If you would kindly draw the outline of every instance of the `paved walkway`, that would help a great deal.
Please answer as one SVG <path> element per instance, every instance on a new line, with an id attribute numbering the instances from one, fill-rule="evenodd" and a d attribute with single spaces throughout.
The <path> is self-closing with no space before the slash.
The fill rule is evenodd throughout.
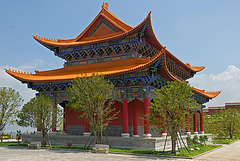
<path id="1" fill-rule="evenodd" d="M 55 161 L 53 160 L 60 161 L 77 161 L 75 160 L 82 161 L 123 161 L 160 161 L 168 160 L 183 161 L 190 161 L 187 159 L 179 159 L 155 157 L 148 156 L 130 155 L 114 154 L 110 154 L 106 155 L 101 153 L 94 154 L 89 152 L 77 150 L 65 149 L 50 149 L 30 150 L 25 147 L 0 147 L 0 161 Z M 239 141 L 231 145 L 224 145 L 224 147 L 215 151 L 209 153 L 200 157 L 193 159 L 195 161 L 240 161 L 240 141 Z"/>
<path id="2" fill-rule="evenodd" d="M 227 161 L 240 161 L 240 141 L 238 141 L 230 145 L 223 145 L 223 147 L 217 150 L 204 155 L 199 157 L 193 160 L 196 161 Z"/>

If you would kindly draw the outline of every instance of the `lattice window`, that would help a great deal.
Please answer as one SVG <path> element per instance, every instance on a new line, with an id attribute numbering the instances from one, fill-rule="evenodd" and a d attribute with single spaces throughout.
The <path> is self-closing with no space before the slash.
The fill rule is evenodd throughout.
<path id="1" fill-rule="evenodd" d="M 87 53 L 90 58 L 93 58 L 95 54 L 96 53 L 92 50 L 87 50 Z"/>
<path id="2" fill-rule="evenodd" d="M 104 52 L 102 49 L 97 49 L 96 52 L 98 56 L 102 56 Z"/>
<path id="3" fill-rule="evenodd" d="M 132 52 L 140 50 L 140 46 L 139 42 L 137 43 L 131 44 L 130 46 L 132 50 Z"/>
<path id="4" fill-rule="evenodd" d="M 75 52 L 71 55 L 73 56 L 75 60 L 78 60 L 80 56 L 79 55 L 77 52 Z"/>
<path id="5" fill-rule="evenodd" d="M 69 52 L 67 55 L 66 53 L 65 59 L 69 61 L 72 59 L 72 56 Z"/>
<path id="6" fill-rule="evenodd" d="M 105 54 L 108 55 L 109 55 L 113 52 L 111 48 L 110 47 L 106 47 L 105 49 L 104 47 Z"/>
<path id="7" fill-rule="evenodd" d="M 192 73 L 184 69 L 174 62 L 168 59 L 167 60 L 167 66 L 171 73 L 177 77 L 181 80 L 181 79 L 185 80 L 192 77 L 191 74 Z"/>
<path id="8" fill-rule="evenodd" d="M 84 59 L 87 55 L 85 51 L 80 51 L 79 53 L 82 59 L 83 58 Z"/>
<path id="9" fill-rule="evenodd" d="M 122 45 L 122 49 L 124 53 L 128 53 L 131 48 L 130 47 L 128 44 L 124 44 L 126 45 Z"/>
<path id="10" fill-rule="evenodd" d="M 115 53 L 116 54 L 120 54 L 121 50 L 122 49 L 118 46 L 114 46 L 113 49 Z"/>
<path id="11" fill-rule="evenodd" d="M 138 51 L 141 55 L 142 53 L 143 58 L 144 56 L 145 58 L 149 56 L 147 52 L 148 51 L 148 47 L 146 46 L 145 46 Z"/>

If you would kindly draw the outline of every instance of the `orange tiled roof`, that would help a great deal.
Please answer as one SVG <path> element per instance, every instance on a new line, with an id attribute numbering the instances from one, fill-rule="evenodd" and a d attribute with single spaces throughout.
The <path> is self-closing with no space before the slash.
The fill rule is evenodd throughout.
<path id="1" fill-rule="evenodd" d="M 92 22 L 78 37 L 74 39 L 70 39 L 62 40 L 63 39 L 54 40 L 47 38 L 42 38 L 37 36 L 33 36 L 35 40 L 39 42 L 44 45 L 56 47 L 66 47 L 83 45 L 91 43 L 95 43 L 108 41 L 114 39 L 125 37 L 134 33 L 141 29 L 147 23 L 149 23 L 150 28 L 150 36 L 147 37 L 147 40 L 153 44 L 159 51 L 163 49 L 164 48 L 161 44 L 157 39 L 153 31 L 151 23 L 150 12 L 149 13 L 145 19 L 138 25 L 134 28 L 126 24 L 119 19 L 108 10 L 108 4 L 104 3 L 100 12 Z M 119 28 L 121 28 L 121 32 L 112 33 L 95 37 L 86 37 L 86 35 L 91 29 L 94 25 L 101 17 L 103 17 Z M 188 64 L 186 64 L 181 61 L 177 58 L 170 52 L 166 49 L 166 53 L 176 61 L 177 61 L 179 65 L 188 70 L 194 72 L 198 72 L 204 69 L 206 67 L 194 67 Z"/>
<path id="2" fill-rule="evenodd" d="M 56 81 L 71 80 L 78 77 L 88 77 L 92 76 L 93 73 L 101 75 L 113 75 L 131 72 L 142 69 L 149 66 L 158 60 L 162 54 L 160 51 L 157 55 L 152 58 L 149 57 L 145 59 L 134 58 L 115 61 L 106 62 L 90 64 L 74 66 L 66 66 L 66 67 L 54 70 L 44 71 L 39 72 L 37 70 L 35 74 L 34 74 L 23 72 L 21 72 L 5 69 L 7 73 L 19 80 L 24 81 L 34 82 L 51 81 Z"/>
<path id="3" fill-rule="evenodd" d="M 170 51 L 166 50 L 167 51 L 166 54 L 173 59 L 181 66 L 189 71 L 196 72 L 202 71 L 202 70 L 206 68 L 203 66 L 198 66 L 200 67 L 194 66 L 189 65 L 191 64 L 185 63 L 187 64 L 184 63 L 171 53 Z"/>
<path id="4" fill-rule="evenodd" d="M 220 94 L 221 92 L 222 91 L 210 92 L 206 92 L 205 90 L 201 90 L 196 88 L 193 88 L 193 92 L 194 92 L 203 96 L 207 98 L 214 98 Z M 181 80 L 180 80 L 171 74 L 171 73 L 168 69 L 166 63 L 166 54 L 163 55 L 164 61 L 164 69 L 163 71 L 168 78 L 168 79 L 173 81 L 177 81 L 181 82 Z"/>
<path id="5" fill-rule="evenodd" d="M 211 92 L 207 92 L 204 90 L 199 89 L 195 88 L 194 88 L 193 92 L 194 90 L 194 92 L 204 96 L 208 98 L 214 98 L 220 94 L 221 92 L 222 91 Z"/>
<path id="6" fill-rule="evenodd" d="M 102 9 L 99 13 L 86 29 L 78 36 L 76 38 L 70 39 L 59 39 L 55 40 L 47 38 L 42 38 L 38 36 L 34 36 L 33 34 L 34 39 L 41 43 L 41 44 L 45 44 L 51 46 L 63 47 L 66 46 L 72 46 L 84 44 L 97 42 L 100 41 L 112 39 L 118 36 L 122 36 L 136 28 L 137 27 L 134 28 L 130 26 L 123 22 L 119 19 L 113 14 L 108 10 L 108 3 L 104 3 L 102 7 Z M 96 26 L 102 19 L 106 20 L 119 30 L 118 32 L 112 33 L 103 33 L 103 35 L 90 37 L 87 36 L 92 29 L 96 27 Z"/>

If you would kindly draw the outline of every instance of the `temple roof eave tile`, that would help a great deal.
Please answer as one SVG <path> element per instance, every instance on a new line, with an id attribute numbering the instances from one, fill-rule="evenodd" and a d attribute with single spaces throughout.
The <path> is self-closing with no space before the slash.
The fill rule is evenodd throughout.
<path id="1" fill-rule="evenodd" d="M 59 69 L 47 71 L 39 72 L 37 70 L 35 74 L 30 74 L 14 71 L 9 69 L 5 69 L 6 72 L 17 79 L 23 81 L 33 82 L 54 81 L 60 81 L 71 80 L 78 77 L 88 77 L 92 76 L 93 73 L 96 74 L 108 76 L 116 75 L 133 72 L 150 66 L 158 60 L 163 53 L 159 52 L 157 55 L 152 58 L 148 57 L 148 58 L 142 60 L 138 58 L 136 58 L 121 60 L 112 62 L 108 62 L 91 64 L 75 66 L 69 66 Z M 69 71 L 73 71 L 70 74 Z M 111 65 L 114 63 L 115 66 Z M 88 69 L 87 72 L 84 70 Z"/>

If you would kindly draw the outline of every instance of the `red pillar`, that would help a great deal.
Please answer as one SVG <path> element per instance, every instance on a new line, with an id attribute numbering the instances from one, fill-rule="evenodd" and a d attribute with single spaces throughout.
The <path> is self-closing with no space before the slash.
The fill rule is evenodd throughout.
<path id="1" fill-rule="evenodd" d="M 62 108 L 64 109 L 63 118 L 63 130 L 66 134 L 66 107 Z"/>
<path id="2" fill-rule="evenodd" d="M 204 134 L 204 130 L 203 121 L 203 110 L 200 114 L 200 133 L 203 134 Z"/>
<path id="3" fill-rule="evenodd" d="M 146 117 L 144 117 L 144 136 L 149 137 L 151 137 L 150 130 L 149 122 L 148 121 Z M 144 116 L 148 114 L 149 114 L 150 98 L 144 98 Z"/>
<path id="4" fill-rule="evenodd" d="M 57 111 L 56 107 L 57 109 L 57 103 L 56 102 L 52 102 L 54 103 L 53 108 L 52 121 L 52 132 L 56 132 L 56 128 L 57 116 L 56 109 Z"/>
<path id="5" fill-rule="evenodd" d="M 64 120 L 64 130 L 66 134 L 67 132 L 67 126 L 68 114 L 68 110 L 67 103 L 65 103 L 64 112 L 64 117 L 65 115 Z"/>
<path id="6" fill-rule="evenodd" d="M 198 134 L 197 121 L 197 110 L 195 110 L 194 115 L 194 134 Z"/>
<path id="7" fill-rule="evenodd" d="M 186 134 L 190 135 L 191 134 L 190 129 L 190 111 L 191 110 L 187 109 L 186 119 L 187 119 L 186 133 Z"/>
<path id="8" fill-rule="evenodd" d="M 167 131 L 164 125 L 161 127 L 163 128 L 162 135 L 162 136 L 166 136 L 167 135 Z M 167 124 L 166 123 L 166 117 L 167 116 L 163 117 L 163 122 L 162 120 L 163 124 Z"/>
<path id="9" fill-rule="evenodd" d="M 136 103 L 137 100 L 133 100 L 135 101 L 133 105 L 134 105 L 133 110 L 133 119 L 134 133 L 133 137 L 139 137 L 138 132 L 138 113 Z"/>
<path id="10" fill-rule="evenodd" d="M 123 99 L 123 118 L 122 116 L 123 124 L 123 130 L 122 137 L 129 137 L 128 128 L 128 100 L 127 99 Z"/>
<path id="11" fill-rule="evenodd" d="M 89 136 L 90 134 L 89 129 L 89 125 L 87 121 L 84 121 L 84 131 L 83 135 L 85 136 Z"/>
<path id="12" fill-rule="evenodd" d="M 37 128 L 37 133 L 40 133 L 41 131 L 41 129 L 39 128 Z"/>

